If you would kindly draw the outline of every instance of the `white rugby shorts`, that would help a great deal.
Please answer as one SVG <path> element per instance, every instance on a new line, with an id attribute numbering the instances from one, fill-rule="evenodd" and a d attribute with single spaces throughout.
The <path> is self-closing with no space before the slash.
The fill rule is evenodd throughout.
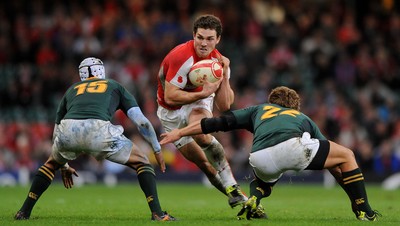
<path id="1" fill-rule="evenodd" d="M 130 140 L 123 135 L 124 130 L 122 126 L 117 126 L 112 124 L 108 121 L 93 119 L 80 120 L 70 119 L 63 119 L 55 132 L 55 138 L 53 143 L 52 154 L 56 161 L 62 164 L 67 162 L 67 161 L 76 159 L 79 155 L 84 153 L 93 156 L 98 160 L 107 159 L 116 163 L 125 164 L 128 160 L 130 156 L 133 144 Z"/>
<path id="2" fill-rule="evenodd" d="M 179 109 L 175 110 L 170 110 L 165 108 L 160 105 L 158 106 L 157 115 L 160 120 L 165 132 L 169 132 L 173 130 L 173 129 L 182 128 L 188 125 L 190 113 L 195 109 L 201 108 L 206 110 L 212 113 L 213 109 L 214 94 L 206 98 L 199 100 L 190 104 L 184 105 Z M 174 142 L 174 144 L 178 149 L 183 146 L 193 141 L 192 137 L 186 136 Z"/>
<path id="3" fill-rule="evenodd" d="M 308 132 L 304 132 L 302 137 L 292 138 L 273 146 L 251 153 L 250 152 L 249 162 L 253 169 L 257 177 L 266 182 L 275 182 L 280 178 L 285 171 L 290 170 L 299 171 L 303 170 L 312 162 L 318 151 L 320 144 L 319 140 L 312 138 Z"/>

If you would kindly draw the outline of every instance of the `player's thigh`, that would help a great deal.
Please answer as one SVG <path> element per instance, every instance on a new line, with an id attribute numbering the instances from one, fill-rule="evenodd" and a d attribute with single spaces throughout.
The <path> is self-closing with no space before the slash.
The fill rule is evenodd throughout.
<path id="1" fill-rule="evenodd" d="M 54 170 L 56 170 L 58 169 L 66 163 L 69 161 L 65 159 L 62 156 L 58 155 L 57 156 L 59 157 L 58 160 L 54 157 L 54 154 L 57 154 L 53 152 L 49 157 L 45 163 L 44 165 L 45 165 L 50 168 Z"/>
<path id="2" fill-rule="evenodd" d="M 182 109 L 174 110 L 170 110 L 165 108 L 161 106 L 159 106 L 157 110 L 157 115 L 165 131 L 168 132 L 172 131 L 174 129 L 182 128 L 188 125 L 187 124 L 186 114 Z M 188 136 L 182 138 L 172 143 L 179 149 L 185 145 L 193 141 L 192 137 Z"/>
<path id="3" fill-rule="evenodd" d="M 326 168 L 330 168 L 339 165 L 343 165 L 344 169 L 342 167 L 342 170 L 351 169 L 357 168 L 357 164 L 355 160 L 354 153 L 349 149 L 343 146 L 331 141 L 329 141 L 330 145 L 330 149 L 324 167 Z"/>
<path id="4" fill-rule="evenodd" d="M 203 118 L 208 117 L 212 117 L 213 107 L 213 100 L 214 100 L 213 96 L 211 96 L 197 101 L 193 103 L 186 105 L 182 107 L 182 111 L 186 114 L 186 117 L 189 123 L 192 122 L 197 121 Z"/>
<path id="5" fill-rule="evenodd" d="M 200 120 L 204 118 L 208 118 L 212 117 L 212 113 L 209 110 L 211 109 L 200 107 L 196 107 L 198 108 L 191 108 L 191 110 L 189 114 L 189 120 L 188 118 L 189 124 Z M 192 138 L 202 147 L 204 147 L 209 146 L 212 140 L 212 136 L 209 134 L 199 134 L 197 135 L 193 135 Z"/>
<path id="6" fill-rule="evenodd" d="M 175 129 L 181 128 L 187 126 L 187 121 L 181 109 L 174 110 L 170 110 L 165 108 L 161 106 L 158 106 L 157 113 L 157 115 L 163 127 L 166 132 L 169 132 Z"/>
<path id="7" fill-rule="evenodd" d="M 212 113 L 207 110 L 203 108 L 193 108 L 190 113 L 188 118 L 189 124 L 193 122 L 195 122 L 202 119 L 203 118 L 209 118 L 213 116 Z"/>
<path id="8" fill-rule="evenodd" d="M 277 160 L 277 158 L 273 155 L 274 151 L 267 148 L 267 149 L 260 150 L 256 152 L 251 153 L 249 159 L 249 164 L 251 165 L 256 176 L 265 182 L 272 182 L 275 180 L 279 179 L 282 174 L 285 170 L 282 169 L 282 167 L 277 166 L 276 162 L 281 160 Z"/>
<path id="9" fill-rule="evenodd" d="M 195 142 L 202 148 L 206 148 L 207 147 L 211 144 L 213 136 L 210 134 L 200 134 L 196 135 L 193 135 L 192 137 Z"/>

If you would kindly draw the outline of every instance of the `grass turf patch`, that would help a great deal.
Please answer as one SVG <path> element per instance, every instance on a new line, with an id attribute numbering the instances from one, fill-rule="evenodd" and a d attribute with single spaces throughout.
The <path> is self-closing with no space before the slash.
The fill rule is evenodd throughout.
<path id="1" fill-rule="evenodd" d="M 269 220 L 237 220 L 236 215 L 240 208 L 231 209 L 228 204 L 227 198 L 215 189 L 206 187 L 201 184 L 163 183 L 159 182 L 158 189 L 162 208 L 180 220 L 176 222 L 167 222 L 168 224 L 181 225 L 233 226 L 282 225 L 310 226 L 315 225 L 359 225 L 372 222 L 362 222 L 357 220 L 351 210 L 349 201 L 344 191 L 338 186 L 328 189 L 319 184 L 308 184 L 278 183 L 270 197 L 262 200 L 262 205 L 265 207 Z M 142 191 L 137 183 L 127 184 L 120 184 L 114 187 L 107 187 L 102 184 L 88 185 L 67 190 L 58 183 L 54 183 L 42 196 L 32 212 L 31 219 L 26 221 L 13 221 L 13 216 L 22 204 L 30 187 L 0 187 L 0 225 L 153 225 L 162 222 L 150 222 L 151 215 Z M 367 190 L 371 206 L 382 213 L 383 217 L 376 223 L 380 225 L 400 225 L 400 221 L 397 216 L 400 211 L 400 196 L 397 191 L 384 191 L 376 184 L 367 185 Z M 242 189 L 248 193 L 248 185 L 242 183 Z"/>

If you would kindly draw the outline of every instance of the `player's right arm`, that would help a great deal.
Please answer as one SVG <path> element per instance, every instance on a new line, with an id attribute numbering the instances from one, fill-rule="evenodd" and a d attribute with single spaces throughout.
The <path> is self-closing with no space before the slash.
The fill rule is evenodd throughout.
<path id="1" fill-rule="evenodd" d="M 218 117 L 206 118 L 196 121 L 183 128 L 175 129 L 168 133 L 161 134 L 162 139 L 160 142 L 161 145 L 173 142 L 179 139 L 184 136 L 190 136 L 200 134 L 207 134 L 220 131 L 228 131 L 236 129 L 241 129 L 245 127 L 239 127 L 236 120 L 235 116 L 230 112 L 225 114 Z"/>
<path id="2" fill-rule="evenodd" d="M 167 81 L 165 81 L 165 89 L 164 94 L 165 102 L 169 105 L 174 106 L 178 106 L 192 103 L 198 100 L 203 99 L 211 95 L 212 94 L 219 88 L 220 82 L 210 83 L 205 81 L 204 85 L 202 90 L 198 92 L 189 92 L 182 89 L 174 85 Z"/>
<path id="3" fill-rule="evenodd" d="M 199 121 L 196 121 L 183 128 L 179 129 L 175 129 L 170 132 L 161 134 L 160 136 L 162 139 L 160 142 L 161 145 L 174 142 L 180 139 L 181 137 L 186 136 L 190 136 L 200 134 L 204 133 L 203 132 L 201 126 L 201 120 L 197 120 Z"/>

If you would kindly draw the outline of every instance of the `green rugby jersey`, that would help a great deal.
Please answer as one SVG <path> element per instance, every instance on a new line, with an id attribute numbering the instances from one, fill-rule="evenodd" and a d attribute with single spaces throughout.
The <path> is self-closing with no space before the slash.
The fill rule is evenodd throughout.
<path id="1" fill-rule="evenodd" d="M 106 121 L 110 121 L 116 110 L 121 109 L 126 114 L 130 108 L 138 106 L 137 102 L 133 95 L 128 92 L 121 84 L 111 79 L 104 79 L 92 78 L 84 81 L 78 82 L 69 87 L 62 99 L 59 105 L 56 116 L 56 123 L 59 124 L 62 119 L 98 119 Z"/>
<path id="2" fill-rule="evenodd" d="M 316 124 L 306 115 L 296 110 L 279 106 L 274 104 L 263 104 L 254 106 L 243 109 L 232 111 L 236 119 L 237 127 L 246 129 L 253 133 L 253 144 L 251 152 L 252 152 L 273 146 L 286 140 L 296 137 L 301 137 L 304 132 L 309 132 L 312 138 L 322 139 L 326 139 L 322 134 Z"/>

